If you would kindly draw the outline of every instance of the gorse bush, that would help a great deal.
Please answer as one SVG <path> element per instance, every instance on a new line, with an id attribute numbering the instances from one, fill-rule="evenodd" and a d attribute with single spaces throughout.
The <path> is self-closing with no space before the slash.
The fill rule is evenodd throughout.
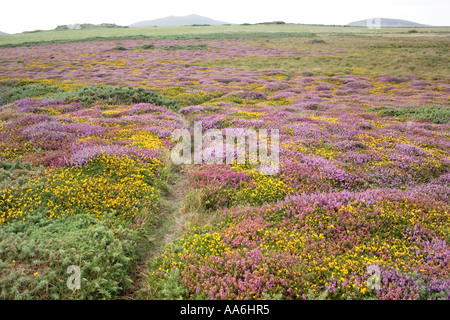
<path id="1" fill-rule="evenodd" d="M 0 105 L 2 105 L 16 101 L 21 99 L 34 97 L 38 97 L 50 94 L 60 93 L 64 91 L 56 87 L 38 84 L 32 84 L 28 85 L 22 85 L 9 87 L 3 94 L 0 94 Z"/>
<path id="2" fill-rule="evenodd" d="M 181 45 L 158 46 L 152 43 L 148 43 L 150 44 L 146 44 L 136 47 L 135 50 L 145 50 L 152 49 L 171 50 L 203 50 L 208 48 L 208 46 L 204 44 Z"/>
<path id="3" fill-rule="evenodd" d="M 157 206 L 159 201 L 158 170 L 161 164 L 156 160 L 142 164 L 126 156 L 109 156 L 103 155 L 92 160 L 90 164 L 79 168 L 71 167 L 53 171 L 50 175 L 30 181 L 27 185 L 21 188 L 11 187 L 0 191 L 0 224 L 7 223 L 20 219 L 26 220 L 28 216 L 40 212 L 44 212 L 48 218 L 58 218 L 65 215 L 86 214 L 97 218 L 119 223 L 129 221 L 142 212 L 143 208 L 148 211 Z"/>
<path id="4" fill-rule="evenodd" d="M 162 49 L 167 50 L 204 50 L 208 48 L 208 46 L 203 44 L 199 44 L 195 45 L 179 45 L 165 46 L 161 47 Z"/>
<path id="5" fill-rule="evenodd" d="M 150 103 L 159 106 L 166 106 L 176 111 L 181 107 L 176 100 L 167 98 L 155 92 L 146 90 L 142 88 L 105 86 L 95 86 L 85 87 L 71 91 L 65 91 L 57 87 L 38 84 L 24 84 L 20 83 L 13 85 L 7 85 L 3 93 L 0 93 L 0 105 L 2 105 L 26 98 L 40 98 L 56 100 L 66 100 L 66 102 L 77 102 L 86 107 L 90 107 L 96 103 L 100 103 L 114 105 L 128 105 L 140 103 Z M 127 49 L 116 49 L 119 50 Z"/>
<path id="6" fill-rule="evenodd" d="M 438 124 L 442 124 L 450 122 L 450 108 L 441 106 L 421 106 L 417 107 L 413 107 L 391 108 L 381 107 L 368 109 L 372 112 L 378 112 L 382 115 L 386 115 L 391 116 L 398 117 L 415 120 L 428 120 Z"/>
<path id="7" fill-rule="evenodd" d="M 131 87 L 123 87 L 125 88 L 109 86 L 92 86 L 80 89 L 72 94 L 74 96 L 66 98 L 68 102 L 77 102 L 85 106 L 91 106 L 97 102 L 105 104 L 116 105 L 128 105 L 140 103 L 150 103 L 159 106 L 166 106 L 174 110 L 178 110 L 180 107 L 175 100 L 166 98 L 154 92 L 146 90 L 142 88 L 135 89 Z"/>
<path id="8" fill-rule="evenodd" d="M 110 299 L 115 297 L 132 284 L 129 275 L 132 264 L 142 253 L 136 246 L 144 231 L 144 225 L 154 223 L 158 220 L 157 207 L 159 200 L 160 176 L 158 172 L 161 165 L 157 159 L 147 159 L 145 163 L 126 156 L 107 156 L 103 155 L 91 160 L 87 165 L 49 171 L 45 176 L 32 179 L 23 186 L 11 186 L 0 190 L 0 269 L 0 299 Z M 71 264 L 81 268 L 81 289 L 73 291 L 67 287 L 66 282 L 70 275 L 65 272 Z M 0 165 L 2 171 L 8 173 L 32 168 L 31 164 L 18 161 L 11 163 L 3 161 Z"/>
<path id="9" fill-rule="evenodd" d="M 21 162 L 21 160 L 20 159 L 16 159 L 13 163 L 10 163 L 6 161 L 0 161 L 0 170 L 13 171 L 20 169 L 24 169 L 31 170 L 32 164 L 29 162 Z"/>
<path id="10" fill-rule="evenodd" d="M 31 178 L 36 177 L 43 172 L 43 167 L 33 168 L 31 162 L 22 162 L 18 157 L 14 162 L 0 161 L 0 190 L 8 188 L 14 185 L 22 186 Z"/>
<path id="11" fill-rule="evenodd" d="M 165 280 L 163 286 L 162 292 L 166 299 L 177 300 L 181 300 L 183 294 L 186 290 L 182 284 L 180 283 L 179 278 L 180 274 L 179 269 L 171 269 L 169 273 L 165 274 Z"/>
<path id="12" fill-rule="evenodd" d="M 154 49 L 155 47 L 155 45 L 151 43 L 147 44 L 145 44 L 135 48 L 136 49 L 143 49 L 141 50 Z"/>
<path id="13" fill-rule="evenodd" d="M 105 221 L 98 221 L 92 216 L 68 216 L 57 219 L 48 219 L 42 214 L 37 214 L 29 218 L 26 222 L 18 221 L 0 227 L 0 267 L 2 271 L 0 275 L 0 299 L 106 299 L 114 297 L 130 285 L 129 269 L 136 257 L 135 243 L 134 239 L 136 230 L 120 226 L 112 231 Z M 81 273 L 80 290 L 72 290 L 67 287 L 68 274 L 66 269 L 72 265 L 80 267 Z"/>

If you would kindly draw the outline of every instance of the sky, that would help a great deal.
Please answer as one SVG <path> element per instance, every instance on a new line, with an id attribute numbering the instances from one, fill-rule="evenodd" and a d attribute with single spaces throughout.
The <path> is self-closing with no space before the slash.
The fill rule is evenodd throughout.
<path id="1" fill-rule="evenodd" d="M 126 26 L 138 21 L 155 19 L 167 16 L 182 16 L 192 14 L 196 14 L 231 23 L 254 23 L 272 21 L 283 21 L 287 23 L 320 24 L 329 24 L 344 25 L 350 22 L 372 18 L 392 18 L 413 21 L 419 23 L 440 26 L 450 26 L 450 0 L 299 0 L 225 0 L 220 1 L 210 0 L 77 0 L 70 1 L 63 0 L 9 0 L 0 2 L 0 31 L 8 33 L 19 33 L 24 31 L 43 30 L 53 29 L 59 25 L 82 23 L 113 23 Z"/>

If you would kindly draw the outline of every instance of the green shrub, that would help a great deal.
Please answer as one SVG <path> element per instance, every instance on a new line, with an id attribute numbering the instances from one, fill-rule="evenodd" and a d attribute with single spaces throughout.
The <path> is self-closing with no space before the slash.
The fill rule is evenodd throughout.
<path id="1" fill-rule="evenodd" d="M 173 300 L 179 300 L 183 299 L 183 294 L 186 290 L 184 286 L 179 282 L 180 273 L 179 269 L 171 269 L 169 272 L 164 275 L 165 280 L 163 284 L 162 293 L 165 297 L 166 299 Z"/>
<path id="2" fill-rule="evenodd" d="M 283 21 L 271 21 L 273 22 L 269 22 L 257 23 L 260 24 L 265 25 L 280 24 L 287 24 Z"/>
<path id="3" fill-rule="evenodd" d="M 326 44 L 328 43 L 324 40 L 320 39 L 316 39 L 309 41 L 306 43 L 313 44 Z"/>
<path id="4" fill-rule="evenodd" d="M 203 50 L 209 48 L 207 45 L 203 44 L 183 45 L 179 45 L 161 46 L 157 46 L 151 43 L 147 44 L 145 44 L 137 47 L 134 49 L 139 49 L 144 50 L 151 49 L 172 50 Z"/>
<path id="5" fill-rule="evenodd" d="M 144 49 L 142 50 L 150 49 L 154 49 L 155 47 L 155 45 L 151 43 L 147 44 L 145 44 L 140 46 L 134 49 Z"/>
<path id="6" fill-rule="evenodd" d="M 31 162 L 22 162 L 19 158 L 11 163 L 7 161 L 0 161 L 0 190 L 16 185 L 22 186 L 31 178 L 35 178 L 43 172 L 43 167 L 33 168 Z"/>
<path id="7" fill-rule="evenodd" d="M 372 108 L 368 110 L 371 112 L 375 112 L 383 115 L 415 120 L 427 120 L 439 124 L 450 123 L 450 107 L 434 106 L 419 106 L 417 107 L 412 107 L 390 108 L 384 107 Z"/>
<path id="8" fill-rule="evenodd" d="M 195 45 L 174 45 L 161 47 L 161 49 L 168 50 L 204 50 L 208 48 L 208 46 L 203 44 L 197 44 Z"/>
<path id="9" fill-rule="evenodd" d="M 167 98 L 155 92 L 146 90 L 142 88 L 105 86 L 95 86 L 85 87 L 72 91 L 65 91 L 56 87 L 40 85 L 24 85 L 20 84 L 7 84 L 5 89 L 0 92 L 0 105 L 10 103 L 21 99 L 34 97 L 48 99 L 65 99 L 67 103 L 74 102 L 78 102 L 84 106 L 89 107 L 97 103 L 117 105 L 129 105 L 139 103 L 150 103 L 159 106 L 166 106 L 178 112 L 181 107 L 176 100 Z"/>
<path id="10" fill-rule="evenodd" d="M 96 86 L 82 88 L 70 94 L 72 96 L 65 99 L 69 102 L 75 101 L 87 107 L 91 106 L 97 102 L 106 104 L 117 105 L 129 105 L 139 103 L 150 103 L 159 106 L 166 106 L 176 111 L 180 108 L 176 100 L 170 99 L 151 91 L 148 91 L 142 88 L 135 89 L 131 87 Z"/>
<path id="11" fill-rule="evenodd" d="M 5 90 L 5 93 L 0 95 L 0 105 L 10 103 L 21 99 L 35 97 L 39 97 L 45 95 L 62 92 L 64 91 L 56 87 L 49 86 L 37 84 L 30 84 L 28 85 L 9 85 L 9 90 Z"/>
<path id="12" fill-rule="evenodd" d="M 67 216 L 57 219 L 47 219 L 44 214 L 37 214 L 27 218 L 27 220 L 13 222 L 0 228 L 0 295 L 0 299 L 110 299 L 115 297 L 131 284 L 129 273 L 130 268 L 136 256 L 135 231 L 118 225 L 114 231 L 103 221 L 98 221 L 94 218 L 86 215 L 80 216 Z M 72 265 L 79 266 L 81 271 L 81 290 L 72 290 L 67 287 L 68 274 L 66 269 Z"/>

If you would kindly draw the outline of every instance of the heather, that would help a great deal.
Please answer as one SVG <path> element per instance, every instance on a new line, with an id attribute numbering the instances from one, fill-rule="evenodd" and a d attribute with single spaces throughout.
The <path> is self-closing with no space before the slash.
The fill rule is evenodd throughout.
<path id="1" fill-rule="evenodd" d="M 159 259 L 153 262 L 149 286 L 160 286 L 175 277 L 180 285 L 179 296 L 188 299 L 262 299 L 266 298 L 309 299 L 323 295 L 330 299 L 449 299 L 448 269 L 449 237 L 448 194 L 448 140 L 425 130 L 440 128 L 447 132 L 449 125 L 430 122 L 415 123 L 380 117 L 348 115 L 343 111 L 326 111 L 319 113 L 292 106 L 281 111 L 276 107 L 250 107 L 245 113 L 229 107 L 210 113 L 206 109 L 192 108 L 181 111 L 191 114 L 194 121 L 204 120 L 207 128 L 226 129 L 238 123 L 251 127 L 277 128 L 281 131 L 280 172 L 274 176 L 260 176 L 251 165 L 204 165 L 192 169 L 189 178 L 196 193 L 189 194 L 185 207 L 189 208 L 191 196 L 200 197 L 206 212 L 217 210 L 218 214 L 211 223 L 190 224 L 185 235 L 164 250 Z M 371 265 L 379 267 L 381 280 L 380 289 L 374 290 L 366 285 L 370 275 L 366 268 Z M 155 295 L 160 299 L 171 295 Z"/>
<path id="2" fill-rule="evenodd" d="M 450 81 L 444 54 L 449 52 L 445 37 L 404 35 L 395 41 L 392 34 L 328 33 L 317 27 L 317 33 L 279 32 L 259 33 L 261 26 L 246 34 L 242 33 L 149 37 L 143 36 L 60 43 L 56 40 L 27 46 L 3 46 L 0 55 L 0 299 L 106 299 L 127 298 L 156 299 L 381 299 L 450 299 L 449 256 L 450 145 L 449 106 Z M 214 128 L 221 134 L 278 129 L 280 169 L 271 175 L 263 174 L 265 166 L 260 162 L 207 163 L 175 165 L 169 155 L 176 143 L 171 135 L 177 128 L 193 132 L 194 124 L 201 122 L 203 134 Z M 79 265 L 83 276 L 80 290 L 70 290 L 66 285 L 68 266 Z M 375 278 L 368 267 L 378 269 L 379 287 L 374 289 L 369 282 Z M 205 142 L 202 152 L 207 157 L 215 145 Z M 413 49 L 404 53 L 402 45 Z M 429 65 L 426 55 L 436 63 Z"/>
<path id="3" fill-rule="evenodd" d="M 276 205 L 269 205 L 261 208 L 225 210 L 219 225 L 193 226 L 185 236 L 168 248 L 160 259 L 155 274 L 163 274 L 176 266 L 180 271 L 180 280 L 185 288 L 184 298 L 233 299 L 262 299 L 266 296 L 280 296 L 286 299 L 306 299 L 307 295 L 328 292 L 328 297 L 334 299 L 424 299 L 433 298 L 448 299 L 449 282 L 447 275 L 448 248 L 444 239 L 449 237 L 440 231 L 448 224 L 448 204 L 436 203 L 431 199 L 419 200 L 403 193 L 393 194 L 391 189 L 358 193 L 345 192 L 337 193 L 317 193 L 289 197 Z M 366 281 L 368 277 L 366 266 L 373 264 L 380 266 L 382 279 L 381 289 L 376 291 L 367 289 Z"/>

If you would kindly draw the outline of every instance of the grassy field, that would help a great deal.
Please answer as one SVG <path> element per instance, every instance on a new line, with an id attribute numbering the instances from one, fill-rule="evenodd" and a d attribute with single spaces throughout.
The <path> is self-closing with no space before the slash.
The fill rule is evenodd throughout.
<path id="1" fill-rule="evenodd" d="M 359 37 L 364 36 L 368 37 L 381 35 L 386 36 L 403 36 L 412 35 L 424 37 L 435 36 L 449 36 L 450 27 L 423 28 L 383 28 L 378 30 L 365 28 L 353 27 L 333 27 L 327 26 L 293 25 L 288 24 L 286 25 L 240 25 L 206 26 L 164 27 L 142 28 L 113 28 L 95 29 L 28 32 L 18 34 L 6 35 L 0 35 L 0 46 L 9 46 L 26 45 L 32 43 L 63 42 L 74 41 L 85 41 L 98 38 L 105 39 L 135 38 L 150 39 L 156 40 L 161 39 L 217 39 L 259 37 L 278 37 L 281 35 L 292 37 L 310 36 L 314 34 L 321 36 L 327 36 L 345 37 L 350 36 Z M 417 33 L 410 34 L 411 30 L 416 30 Z"/>
<path id="2" fill-rule="evenodd" d="M 215 65 L 244 68 L 249 70 L 256 69 L 278 68 L 294 72 L 298 70 L 308 70 L 314 74 L 324 75 L 329 74 L 355 74 L 359 75 L 368 74 L 374 75 L 387 74 L 401 76 L 412 74 L 418 74 L 428 77 L 439 76 L 448 77 L 450 73 L 450 58 L 449 53 L 450 37 L 445 37 L 425 36 L 425 37 L 406 35 L 399 37 L 389 34 L 382 35 L 376 34 L 356 36 L 352 35 L 339 36 L 335 34 L 325 33 L 311 39 L 298 38 L 266 40 L 266 45 L 290 48 L 300 47 L 305 51 L 337 52 L 335 51 L 343 50 L 349 54 L 321 56 L 308 55 L 274 59 L 262 57 L 245 57 L 232 60 L 215 61 L 209 62 L 210 66 Z M 325 41 L 317 43 L 313 40 L 320 40 Z"/>
<path id="3" fill-rule="evenodd" d="M 450 255 L 450 143 L 450 28 L 380 29 L 294 25 L 244 25 L 236 26 L 46 31 L 0 36 L 0 299 L 277 299 L 300 300 L 323 299 L 450 299 L 449 259 Z M 279 169 L 274 175 L 263 175 L 263 163 L 175 165 L 170 154 L 177 141 L 170 135 L 177 129 L 192 132 L 195 122 L 201 122 L 204 133 L 211 128 L 222 134 L 228 130 L 279 130 Z M 67 286 L 69 266 L 81 267 L 80 290 Z M 377 269 L 373 276 L 367 267 Z"/>

